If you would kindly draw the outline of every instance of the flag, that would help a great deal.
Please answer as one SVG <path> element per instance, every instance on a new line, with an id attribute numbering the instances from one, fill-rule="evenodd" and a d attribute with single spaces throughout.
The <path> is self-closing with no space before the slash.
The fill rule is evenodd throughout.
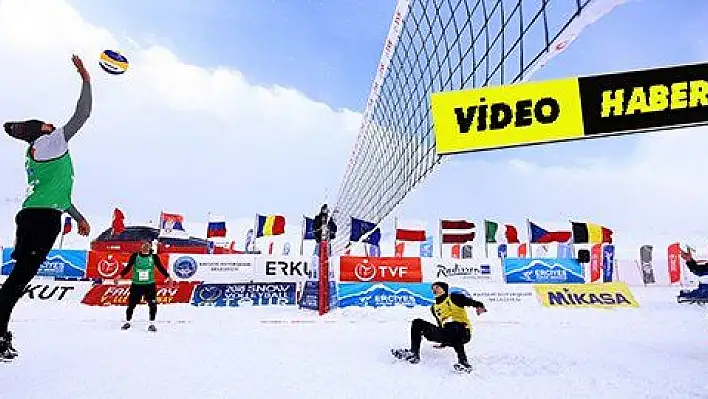
<path id="1" fill-rule="evenodd" d="M 421 243 L 420 246 L 420 257 L 432 257 L 433 255 L 433 238 L 432 236 L 428 236 L 425 242 Z"/>
<path id="2" fill-rule="evenodd" d="M 303 240 L 313 240 L 315 239 L 314 230 L 314 218 L 304 217 L 305 221 L 305 225 L 303 235 Z"/>
<path id="3" fill-rule="evenodd" d="M 285 233 L 285 217 L 280 215 L 257 215 L 257 224 L 256 237 L 271 236 L 281 235 Z"/>
<path id="4" fill-rule="evenodd" d="M 245 246 L 244 250 L 247 252 L 248 252 L 253 240 L 253 233 L 254 233 L 253 229 L 249 229 L 246 234 L 245 242 Z"/>
<path id="5" fill-rule="evenodd" d="M 442 244 L 452 244 L 469 242 L 474 240 L 476 234 L 475 229 L 475 223 L 467 220 L 441 220 L 442 240 Z"/>
<path id="6" fill-rule="evenodd" d="M 361 242 L 368 243 L 374 245 L 378 245 L 381 238 L 381 233 L 380 228 L 376 228 L 376 224 L 374 223 L 351 217 L 351 226 L 350 241 L 354 242 L 358 242 L 367 233 L 371 232 L 366 239 Z"/>
<path id="7" fill-rule="evenodd" d="M 613 231 L 603 226 L 592 223 L 586 223 L 572 222 L 571 220 L 572 232 L 574 243 L 588 243 L 592 244 L 603 243 L 612 243 L 612 237 Z"/>
<path id="8" fill-rule="evenodd" d="M 568 242 L 571 238 L 573 234 L 569 231 L 558 231 L 550 232 L 531 222 L 527 220 L 528 225 L 529 229 L 529 239 L 530 243 L 535 243 Z"/>
<path id="9" fill-rule="evenodd" d="M 64 223 L 63 230 L 62 234 L 65 235 L 71 232 L 72 230 L 72 228 L 71 217 L 67 216 Z"/>
<path id="10" fill-rule="evenodd" d="M 513 225 L 505 224 L 501 230 L 499 224 L 493 221 L 485 220 L 485 243 L 520 243 L 518 236 L 518 231 Z"/>
<path id="11" fill-rule="evenodd" d="M 402 229 L 398 228 L 400 229 L 396 229 L 396 240 L 400 241 L 423 242 L 426 240 L 426 234 L 425 230 L 420 230 Z"/>
<path id="12" fill-rule="evenodd" d="M 225 218 L 223 217 L 210 217 L 210 221 L 208 222 L 207 231 L 207 238 L 216 237 L 226 237 L 227 232 Z"/>
<path id="13" fill-rule="evenodd" d="M 112 228 L 112 233 L 113 235 L 122 233 L 125 229 L 124 220 L 124 215 L 122 211 L 118 208 L 115 208 L 113 213 Z"/>
<path id="14" fill-rule="evenodd" d="M 184 217 L 180 214 L 176 214 L 161 212 L 160 219 L 160 231 L 159 235 L 163 237 L 167 236 L 172 237 L 185 238 L 189 237 L 183 225 L 184 221 Z"/>

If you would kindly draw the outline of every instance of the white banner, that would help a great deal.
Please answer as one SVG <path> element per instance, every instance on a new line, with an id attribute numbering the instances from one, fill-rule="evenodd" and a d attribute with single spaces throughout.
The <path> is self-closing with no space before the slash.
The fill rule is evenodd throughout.
<path id="1" fill-rule="evenodd" d="M 202 281 L 206 283 L 235 283 L 252 281 L 254 274 L 256 257 L 253 255 L 235 254 L 170 254 L 169 259 L 171 276 L 178 281 Z"/>
<path id="2" fill-rule="evenodd" d="M 256 259 L 254 281 L 262 282 L 303 282 L 307 280 L 309 274 L 319 266 L 313 262 L 317 259 L 311 256 L 261 256 Z"/>
<path id="3" fill-rule="evenodd" d="M 495 308 L 508 306 L 511 307 L 537 307 L 541 306 L 533 285 L 529 284 L 517 284 L 513 285 L 499 284 L 470 284 L 464 282 L 460 284 L 451 284 L 451 292 L 459 288 L 463 289 L 474 299 L 483 303 L 490 312 Z"/>
<path id="4" fill-rule="evenodd" d="M 478 259 L 458 259 L 436 258 L 421 258 L 423 273 L 423 281 L 427 282 L 442 281 L 452 284 L 460 282 L 483 283 L 500 283 L 504 281 L 502 264 L 500 258 Z"/>
<path id="5" fill-rule="evenodd" d="M 47 278 L 34 278 L 25 288 L 19 303 L 46 304 L 69 303 L 79 304 L 90 289 L 93 284 L 91 281 L 57 281 Z M 0 281 L 0 286 L 5 283 L 6 277 L 3 277 Z"/>

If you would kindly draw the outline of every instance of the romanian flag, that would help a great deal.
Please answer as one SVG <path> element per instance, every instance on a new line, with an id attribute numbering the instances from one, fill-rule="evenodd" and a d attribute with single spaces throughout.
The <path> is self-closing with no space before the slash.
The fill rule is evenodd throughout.
<path id="1" fill-rule="evenodd" d="M 284 216 L 276 215 L 257 215 L 257 228 L 256 237 L 281 235 L 285 233 L 285 220 Z"/>
<path id="2" fill-rule="evenodd" d="M 612 237 L 613 231 L 603 226 L 592 223 L 587 223 L 571 222 L 574 242 L 579 244 L 582 243 L 596 244 L 601 243 L 612 243 Z"/>

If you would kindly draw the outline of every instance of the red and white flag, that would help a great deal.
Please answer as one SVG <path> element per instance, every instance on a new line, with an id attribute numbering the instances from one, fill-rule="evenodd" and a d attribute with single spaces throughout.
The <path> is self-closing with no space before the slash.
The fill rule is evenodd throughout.
<path id="1" fill-rule="evenodd" d="M 466 220 L 441 220 L 442 244 L 460 244 L 473 241 L 476 235 L 476 226 L 474 222 Z"/>
<path id="2" fill-rule="evenodd" d="M 426 241 L 426 234 L 425 230 L 420 230 L 406 229 L 396 228 L 396 241 L 422 242 Z"/>

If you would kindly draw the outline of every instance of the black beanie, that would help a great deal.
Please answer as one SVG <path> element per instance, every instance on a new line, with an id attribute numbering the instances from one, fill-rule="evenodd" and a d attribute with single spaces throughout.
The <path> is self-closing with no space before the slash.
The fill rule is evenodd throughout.
<path id="1" fill-rule="evenodd" d="M 40 120 L 33 119 L 22 122 L 8 122 L 3 124 L 4 129 L 7 134 L 12 137 L 29 143 L 33 143 L 38 138 L 44 134 L 41 129 L 44 122 Z"/>
<path id="2" fill-rule="evenodd" d="M 436 282 L 435 282 L 431 285 L 436 285 L 443 289 L 443 291 L 447 294 L 449 291 L 449 287 L 448 283 L 442 281 L 438 281 Z"/>

